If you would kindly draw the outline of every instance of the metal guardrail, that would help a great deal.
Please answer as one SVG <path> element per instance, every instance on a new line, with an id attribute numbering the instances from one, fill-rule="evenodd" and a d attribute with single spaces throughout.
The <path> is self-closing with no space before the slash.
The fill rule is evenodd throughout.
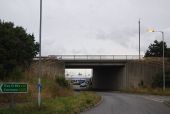
<path id="1" fill-rule="evenodd" d="M 139 58 L 139 55 L 51 55 L 47 56 L 43 56 L 42 59 L 50 59 L 65 60 L 138 60 Z M 38 57 L 35 57 L 34 60 L 38 60 Z M 143 57 L 142 55 L 140 58 L 142 59 Z"/>

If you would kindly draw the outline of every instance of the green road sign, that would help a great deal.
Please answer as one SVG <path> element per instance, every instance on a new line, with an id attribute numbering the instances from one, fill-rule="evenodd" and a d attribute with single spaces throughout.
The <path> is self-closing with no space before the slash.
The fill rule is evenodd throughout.
<path id="1" fill-rule="evenodd" d="M 27 93 L 28 91 L 28 84 L 26 83 L 0 83 L 0 93 Z"/>

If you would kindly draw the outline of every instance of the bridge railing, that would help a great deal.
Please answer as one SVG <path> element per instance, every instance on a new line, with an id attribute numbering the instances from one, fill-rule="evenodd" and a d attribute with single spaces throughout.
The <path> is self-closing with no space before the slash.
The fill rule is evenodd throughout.
<path id="1" fill-rule="evenodd" d="M 138 60 L 139 58 L 139 55 L 50 55 L 46 57 L 42 57 L 45 58 L 51 59 L 64 60 Z M 142 55 L 140 58 L 142 59 L 143 57 Z"/>

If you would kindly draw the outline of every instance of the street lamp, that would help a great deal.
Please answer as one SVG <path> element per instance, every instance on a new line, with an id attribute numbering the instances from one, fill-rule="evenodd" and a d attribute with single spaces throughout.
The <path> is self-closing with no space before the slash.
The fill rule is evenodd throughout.
<path id="1" fill-rule="evenodd" d="M 38 83 L 38 105 L 40 108 L 41 104 L 41 87 L 42 89 L 41 80 L 42 72 L 41 61 L 42 57 L 41 59 L 41 39 L 42 25 L 42 0 L 40 0 L 40 15 L 39 19 L 40 17 L 39 30 L 39 70 Z"/>
<path id="2" fill-rule="evenodd" d="M 151 29 L 147 32 L 158 32 L 162 34 L 163 46 L 163 59 L 162 57 L 163 65 L 163 91 L 165 91 L 165 69 L 164 56 L 164 32 L 162 31 L 156 31 L 153 29 Z"/>

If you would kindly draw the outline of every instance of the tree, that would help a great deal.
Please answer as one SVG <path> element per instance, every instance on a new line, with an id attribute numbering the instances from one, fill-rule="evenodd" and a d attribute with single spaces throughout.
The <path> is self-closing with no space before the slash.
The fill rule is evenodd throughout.
<path id="1" fill-rule="evenodd" d="M 158 42 L 156 39 L 152 45 L 151 43 L 149 47 L 148 48 L 148 49 L 145 54 L 145 57 L 162 57 L 163 56 L 162 52 L 163 54 L 163 41 Z M 168 51 L 170 51 L 169 48 L 168 49 L 165 41 L 164 44 L 165 57 L 168 57 L 170 52 Z"/>
<path id="2" fill-rule="evenodd" d="M 0 19 L 0 79 L 4 79 L 5 77 L 9 77 L 12 72 L 18 67 L 24 68 L 30 64 L 34 56 L 38 53 L 39 45 L 34 39 L 34 36 L 35 35 L 26 33 L 25 29 L 16 25 L 16 28 L 12 22 L 2 22 Z"/>
<path id="3" fill-rule="evenodd" d="M 166 57 L 169 57 L 170 59 L 170 48 L 167 48 Z"/>
<path id="4" fill-rule="evenodd" d="M 162 72 L 157 73 L 159 74 L 155 74 L 157 75 L 152 78 L 153 79 L 152 82 L 152 86 L 155 87 L 163 87 L 163 76 Z M 170 87 L 170 71 L 168 70 L 166 71 L 165 72 L 165 77 L 166 75 L 165 79 L 166 77 L 165 81 L 165 85 L 166 87 Z"/>

